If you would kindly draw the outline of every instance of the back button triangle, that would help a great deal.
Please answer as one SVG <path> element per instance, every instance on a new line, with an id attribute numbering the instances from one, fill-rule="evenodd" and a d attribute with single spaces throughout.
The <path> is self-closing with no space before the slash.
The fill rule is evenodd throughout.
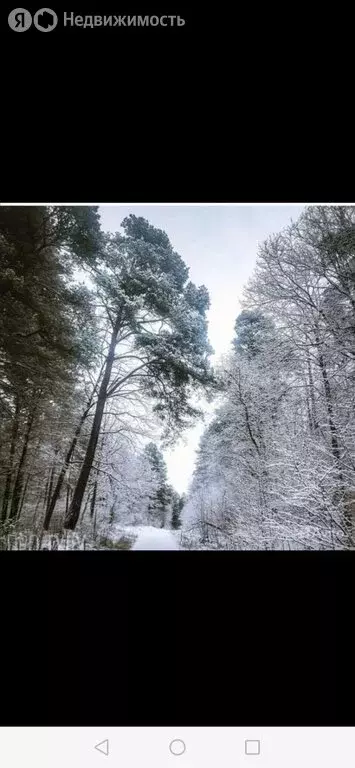
<path id="1" fill-rule="evenodd" d="M 95 749 L 105 755 L 108 756 L 109 752 L 109 743 L 108 739 L 105 740 L 95 745 Z"/>

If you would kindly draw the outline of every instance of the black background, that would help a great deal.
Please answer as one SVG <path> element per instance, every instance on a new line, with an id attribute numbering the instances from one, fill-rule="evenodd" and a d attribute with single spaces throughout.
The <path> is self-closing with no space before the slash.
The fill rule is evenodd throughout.
<path id="1" fill-rule="evenodd" d="M 2 586 L 2 657 L 0 717 L 1 725 L 56 726 L 188 725 L 193 726 L 251 725 L 296 726 L 355 725 L 354 688 L 353 554 L 341 553 L 163 553 L 14 553 L 0 553 L 0 579 Z"/>
<path id="2" fill-rule="evenodd" d="M 351 106 L 344 76 L 323 53 L 333 48 L 339 20 L 334 10 L 327 35 L 323 29 L 326 18 L 317 16 L 316 32 L 300 10 L 280 35 L 280 16 L 268 6 L 263 10 L 222 7 L 210 10 L 129 7 L 129 14 L 177 13 L 186 19 L 186 27 L 170 29 L 74 30 L 15 34 L 6 25 L 11 5 L 1 10 L 2 118 L 0 202 L 352 202 L 354 198 Z M 0 725 L 355 725 L 354 684 L 354 553 L 151 553 L 0 553 Z M 125 13 L 125 8 L 66 6 L 79 15 Z M 343 18 L 340 69 L 347 49 Z M 314 68 L 305 60 L 313 54 Z"/>
<path id="3" fill-rule="evenodd" d="M 183 27 L 136 27 L 58 28 L 47 34 L 32 28 L 27 32 L 15 33 L 8 26 L 7 17 L 13 6 L 1 8 L 0 39 L 0 62 L 2 66 L 2 134 L 3 162 L 0 177 L 0 200 L 18 202 L 143 202 L 154 201 L 189 202 L 218 201 L 352 202 L 354 195 L 354 163 L 350 90 L 346 78 L 346 55 L 352 51 L 352 40 L 346 44 L 347 27 L 341 10 L 313 17 L 299 8 L 290 19 L 276 8 L 227 4 L 201 9 L 177 3 L 169 7 L 156 4 L 81 6 L 76 3 L 53 8 L 61 19 L 65 10 L 82 16 L 120 14 L 179 14 L 187 21 Z M 335 55 L 335 39 L 338 33 L 341 24 L 341 50 Z M 27 5 L 33 14 L 39 6 Z"/>

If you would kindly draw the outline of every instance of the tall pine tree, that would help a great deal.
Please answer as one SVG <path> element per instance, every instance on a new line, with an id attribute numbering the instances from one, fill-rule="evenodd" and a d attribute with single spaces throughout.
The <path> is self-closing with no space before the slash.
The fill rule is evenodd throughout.
<path id="1" fill-rule="evenodd" d="M 121 387 L 129 380 L 139 386 L 142 395 L 150 398 L 154 405 L 154 410 L 165 426 L 165 436 L 171 436 L 190 424 L 201 411 L 192 405 L 191 397 L 195 391 L 213 383 L 208 360 L 211 350 L 208 344 L 206 314 L 209 304 L 208 292 L 204 286 L 198 288 L 188 280 L 188 269 L 179 255 L 174 251 L 166 233 L 150 225 L 145 219 L 131 215 L 122 222 L 124 234 L 107 238 L 106 252 L 96 276 L 97 287 L 105 307 L 110 331 L 110 337 L 90 435 L 86 451 L 65 523 L 67 528 L 74 529 L 78 521 L 81 507 L 96 452 L 106 401 L 112 397 L 119 399 Z"/>

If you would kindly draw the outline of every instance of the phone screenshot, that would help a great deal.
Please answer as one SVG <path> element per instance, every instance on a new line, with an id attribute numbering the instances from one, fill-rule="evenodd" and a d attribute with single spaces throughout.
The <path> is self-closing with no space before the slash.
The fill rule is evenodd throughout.
<path id="1" fill-rule="evenodd" d="M 0 763 L 8 768 L 19 768 L 26 762 L 44 768 L 154 765 L 158 768 L 281 768 L 353 766 L 355 753 L 353 649 L 352 589 L 355 524 L 355 208 L 352 204 L 102 203 L 11 203 L 0 203 L 0 421 L 0 569 L 6 649 L 3 656 L 4 691 L 0 725 Z M 25 9 L 17 9 L 13 24 L 26 23 Z M 48 8 L 33 23 L 49 23 Z"/>

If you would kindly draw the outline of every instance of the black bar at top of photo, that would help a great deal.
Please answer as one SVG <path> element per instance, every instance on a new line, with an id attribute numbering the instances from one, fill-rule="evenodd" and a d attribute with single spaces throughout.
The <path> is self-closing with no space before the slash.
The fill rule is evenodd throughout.
<path id="1" fill-rule="evenodd" d="M 339 120 L 333 101 L 347 100 L 344 74 L 336 78 L 336 98 L 331 93 L 332 77 L 326 56 L 315 54 L 316 40 L 322 43 L 328 37 L 321 28 L 327 21 L 318 19 L 312 36 L 308 20 L 306 40 L 302 19 L 292 18 L 292 27 L 272 41 L 272 30 L 279 30 L 280 14 L 269 7 L 259 8 L 256 22 L 253 9 L 230 6 L 207 9 L 177 4 L 170 10 L 152 4 L 143 14 L 178 14 L 187 22 L 180 26 L 79 26 L 59 25 L 47 35 L 33 27 L 20 35 L 9 28 L 8 18 L 12 5 L 2 9 L 0 31 L 4 38 L 4 66 L 8 66 L 8 48 L 22 73 L 18 78 L 16 67 L 10 67 L 3 83 L 3 146 L 9 161 L 7 169 L 3 166 L 0 183 L 0 201 L 12 202 L 283 202 L 353 202 L 351 154 L 346 152 L 350 122 Z M 141 7 L 82 7 L 69 4 L 65 13 L 87 17 L 143 13 Z M 307 41 L 312 56 L 318 69 L 307 68 Z M 330 32 L 333 36 L 337 20 L 332 16 Z M 65 10 L 53 7 L 61 20 Z M 344 37 L 344 23 L 340 14 L 341 33 Z M 38 7 L 29 5 L 28 9 L 33 15 Z"/>
<path id="2" fill-rule="evenodd" d="M 139 146 L 126 141 L 122 135 L 122 161 L 111 148 L 113 144 L 109 137 L 103 151 L 95 150 L 88 164 L 80 153 L 74 151 L 80 139 L 73 133 L 73 143 L 67 148 L 60 145 L 53 155 L 48 134 L 43 137 L 41 153 L 44 157 L 50 152 L 52 159 L 50 165 L 42 164 L 35 170 L 30 157 L 23 157 L 21 179 L 16 172 L 2 174 L 0 185 L 0 203 L 87 204 L 145 204 L 205 204 L 300 204 L 335 203 L 352 204 L 354 200 L 354 191 L 349 179 L 340 178 L 329 170 L 329 175 L 325 178 L 322 171 L 311 176 L 304 177 L 301 164 L 290 177 L 281 166 L 281 158 L 274 157 L 275 176 L 269 177 L 270 170 L 266 149 L 256 158 L 257 168 L 255 177 L 250 175 L 245 158 L 229 158 L 218 152 L 218 158 L 212 151 L 207 168 L 198 143 L 198 136 L 191 136 L 190 150 L 185 152 L 185 146 L 174 145 L 174 152 L 163 144 L 160 149 L 156 143 L 151 144 L 148 137 Z M 170 152 L 169 163 L 165 159 Z M 190 152 L 194 156 L 191 163 Z"/>

